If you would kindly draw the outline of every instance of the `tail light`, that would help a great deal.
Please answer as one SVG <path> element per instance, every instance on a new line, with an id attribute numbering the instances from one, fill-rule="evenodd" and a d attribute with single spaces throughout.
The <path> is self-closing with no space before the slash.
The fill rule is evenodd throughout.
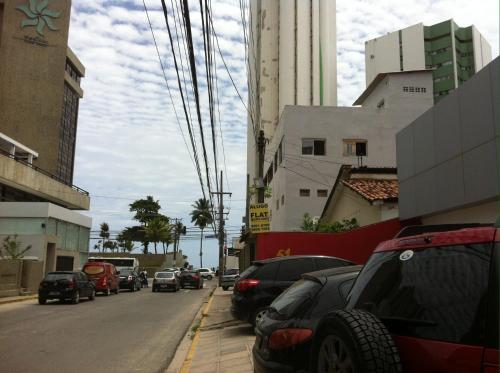
<path id="1" fill-rule="evenodd" d="M 107 284 L 107 278 L 108 277 L 104 276 L 102 277 L 100 283 L 101 281 L 102 286 L 106 286 Z"/>
<path id="2" fill-rule="evenodd" d="M 128 277 L 128 280 L 129 282 L 133 280 L 133 278 L 130 274 Z"/>
<path id="3" fill-rule="evenodd" d="M 260 280 L 254 279 L 243 279 L 239 281 L 238 281 L 235 286 L 236 290 L 240 292 L 245 292 L 253 288 L 259 284 L 260 282 Z"/>
<path id="4" fill-rule="evenodd" d="M 308 329 L 298 329 L 291 328 L 287 329 L 279 329 L 273 332 L 269 338 L 268 345 L 269 349 L 276 350 L 287 348 L 294 346 L 307 340 L 312 336 L 312 330 Z"/>
<path id="5" fill-rule="evenodd" d="M 195 275 L 194 275 L 191 277 L 195 280 L 199 280 L 199 276 Z"/>
<path id="6" fill-rule="evenodd" d="M 67 287 L 71 289 L 75 287 L 75 283 L 74 280 L 71 280 L 68 284 L 68 285 Z"/>

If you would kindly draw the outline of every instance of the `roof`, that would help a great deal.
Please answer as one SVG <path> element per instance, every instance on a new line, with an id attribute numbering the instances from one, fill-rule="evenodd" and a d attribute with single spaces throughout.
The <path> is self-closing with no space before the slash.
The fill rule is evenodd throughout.
<path id="1" fill-rule="evenodd" d="M 342 180 L 343 184 L 354 191 L 359 194 L 364 198 L 371 202 L 379 200 L 384 201 L 397 201 L 399 192 L 399 185 L 397 180 L 371 179 L 351 179 L 347 180 Z"/>
<path id="2" fill-rule="evenodd" d="M 378 85 L 385 77 L 389 75 L 402 74 L 406 74 L 424 72 L 428 71 L 432 72 L 432 69 L 419 69 L 421 70 L 401 71 L 379 73 L 372 81 L 365 90 L 353 104 L 353 106 L 362 105 L 366 99 L 375 89 Z"/>
<path id="3" fill-rule="evenodd" d="M 357 265 L 353 266 L 349 266 L 330 268 L 308 273 L 302 275 L 302 278 L 317 281 L 324 285 L 326 282 L 328 277 L 351 273 L 357 273 L 362 269 L 363 265 Z"/>
<path id="4" fill-rule="evenodd" d="M 347 262 L 354 263 L 350 261 L 343 258 L 330 256 L 318 255 L 293 255 L 291 256 L 284 256 L 276 257 L 260 260 L 256 260 L 251 263 L 254 264 L 264 264 L 272 262 L 283 261 L 301 258 L 329 258 L 341 260 Z"/>

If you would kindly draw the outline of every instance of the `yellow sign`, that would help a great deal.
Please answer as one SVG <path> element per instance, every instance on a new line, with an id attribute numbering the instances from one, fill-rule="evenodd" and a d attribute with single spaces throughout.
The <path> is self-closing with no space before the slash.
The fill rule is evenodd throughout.
<path id="1" fill-rule="evenodd" d="M 269 209 L 267 203 L 262 203 L 260 204 L 254 204 L 250 205 L 250 229 L 252 233 L 269 232 Z"/>

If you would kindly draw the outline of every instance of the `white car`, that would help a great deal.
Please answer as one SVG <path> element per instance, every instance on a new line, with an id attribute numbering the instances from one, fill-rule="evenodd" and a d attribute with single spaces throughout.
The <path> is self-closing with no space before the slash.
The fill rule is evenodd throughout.
<path id="1" fill-rule="evenodd" d="M 210 268 L 200 268 L 198 269 L 197 269 L 200 273 L 203 278 L 211 281 L 215 274 L 214 273 Z"/>

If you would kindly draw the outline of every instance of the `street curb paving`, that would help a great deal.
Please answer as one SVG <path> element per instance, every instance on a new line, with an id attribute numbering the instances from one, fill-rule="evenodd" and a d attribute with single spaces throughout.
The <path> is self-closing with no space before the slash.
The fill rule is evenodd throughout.
<path id="1" fill-rule="evenodd" d="M 210 293 L 207 301 L 202 303 L 207 304 L 203 309 L 203 304 L 200 308 L 189 327 L 184 337 L 179 344 L 173 358 L 165 372 L 166 373 L 185 373 L 189 372 L 191 366 L 191 362 L 199 340 L 199 334 L 209 311 L 213 300 L 215 291 L 218 287 L 214 287 Z M 199 325 L 194 335 L 190 334 L 193 328 L 197 324 Z"/>
<path id="2" fill-rule="evenodd" d="M 31 295 L 29 296 L 25 296 L 13 297 L 10 299 L 8 298 L 4 299 L 0 298 L 0 306 L 13 303 L 21 302 L 38 298 L 38 295 Z"/>

